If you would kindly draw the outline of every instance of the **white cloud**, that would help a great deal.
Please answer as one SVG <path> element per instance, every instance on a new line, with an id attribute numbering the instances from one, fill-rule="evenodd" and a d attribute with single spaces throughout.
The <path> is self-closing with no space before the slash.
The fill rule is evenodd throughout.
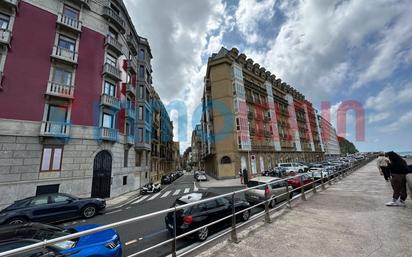
<path id="1" fill-rule="evenodd" d="M 369 115 L 368 118 L 368 122 L 370 123 L 374 123 L 379 122 L 385 120 L 390 117 L 390 113 L 388 112 L 380 112 L 382 113 L 377 113 Z"/>
<path id="2" fill-rule="evenodd" d="M 412 111 L 409 111 L 401 116 L 398 120 L 391 123 L 387 125 L 380 128 L 378 129 L 382 132 L 392 132 L 397 131 L 408 126 L 412 125 Z"/>
<path id="3" fill-rule="evenodd" d="M 251 44 L 256 43 L 261 39 L 261 35 L 259 33 L 259 23 L 264 22 L 270 21 L 274 14 L 274 10 L 275 0 L 260 0 L 262 1 L 254 0 L 240 0 L 235 14 L 237 27 L 242 34 L 247 43 Z"/>

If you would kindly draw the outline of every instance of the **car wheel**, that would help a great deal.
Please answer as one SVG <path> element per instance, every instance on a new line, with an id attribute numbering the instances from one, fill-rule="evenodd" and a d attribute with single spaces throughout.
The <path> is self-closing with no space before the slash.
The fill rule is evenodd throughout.
<path id="1" fill-rule="evenodd" d="M 250 210 L 248 210 L 242 213 L 242 220 L 245 221 L 249 220 L 250 216 Z"/>
<path id="2" fill-rule="evenodd" d="M 304 172 L 300 169 L 299 171 L 298 169 L 298 173 L 302 173 Z"/>
<path id="3" fill-rule="evenodd" d="M 274 208 L 276 205 L 276 199 L 272 199 L 269 203 L 269 207 L 272 208 Z"/>
<path id="4" fill-rule="evenodd" d="M 197 238 L 199 241 L 205 241 L 207 239 L 208 235 L 208 229 L 209 228 L 205 227 L 199 230 L 198 229 Z"/>
<path id="5" fill-rule="evenodd" d="M 7 222 L 9 225 L 14 225 L 26 223 L 28 220 L 26 218 L 20 217 L 16 217 L 11 219 Z"/>
<path id="6" fill-rule="evenodd" d="M 93 205 L 89 205 L 85 206 L 82 210 L 82 216 L 85 218 L 93 218 L 91 217 L 95 216 L 96 212 L 96 207 Z"/>

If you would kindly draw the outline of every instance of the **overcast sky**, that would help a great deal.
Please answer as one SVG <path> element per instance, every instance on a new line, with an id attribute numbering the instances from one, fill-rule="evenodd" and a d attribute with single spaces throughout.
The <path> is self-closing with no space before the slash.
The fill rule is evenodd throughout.
<path id="1" fill-rule="evenodd" d="M 177 130 L 179 126 L 176 111 L 170 114 L 175 121 L 175 140 L 181 140 L 181 150 L 189 145 L 192 124 L 198 122 L 199 118 L 196 114 L 192 123 L 192 115 L 200 103 L 208 55 L 217 51 L 223 46 L 229 49 L 235 47 L 271 72 L 303 93 L 317 108 L 321 108 L 321 102 L 330 102 L 332 114 L 332 123 L 336 124 L 336 111 L 343 104 L 353 101 L 357 101 L 365 112 L 365 140 L 357 140 L 355 127 L 356 117 L 354 112 L 350 111 L 347 118 L 346 137 L 354 142 L 360 151 L 381 150 L 407 151 L 412 149 L 412 23 L 410 19 L 412 4 L 407 0 L 340 0 L 287 1 L 265 0 L 124 0 L 139 35 L 148 38 L 154 57 L 152 61 L 154 85 L 165 104 L 178 100 L 186 103 L 188 110 L 188 129 L 178 138 Z"/>

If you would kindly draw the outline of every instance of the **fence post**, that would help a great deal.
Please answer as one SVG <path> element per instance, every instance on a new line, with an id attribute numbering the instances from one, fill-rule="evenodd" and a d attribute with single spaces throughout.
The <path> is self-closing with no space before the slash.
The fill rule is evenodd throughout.
<path id="1" fill-rule="evenodd" d="M 174 207 L 173 224 L 173 233 L 174 239 L 172 243 L 172 257 L 176 257 L 176 249 L 177 251 L 176 244 L 177 231 L 176 222 L 176 206 Z"/>
<path id="2" fill-rule="evenodd" d="M 289 190 L 289 186 L 286 180 L 286 186 L 287 200 L 288 204 L 287 205 L 288 208 L 291 208 L 291 192 Z"/>
<path id="3" fill-rule="evenodd" d="M 265 197 L 265 222 L 267 223 L 271 223 L 270 215 L 269 210 L 269 202 L 270 196 L 268 192 L 269 192 L 269 186 L 270 185 L 266 184 Z"/>
<path id="4" fill-rule="evenodd" d="M 231 240 L 234 243 L 239 243 L 238 236 L 237 238 L 236 223 L 236 219 L 235 212 L 236 214 L 235 203 L 235 193 L 233 193 L 232 196 L 232 221 Z"/>
<path id="5" fill-rule="evenodd" d="M 312 172 L 312 179 L 313 179 L 312 183 L 313 193 L 317 193 L 317 191 L 315 181 L 314 172 Z"/>
<path id="6" fill-rule="evenodd" d="M 300 176 L 301 186 L 301 198 L 302 200 L 306 200 L 305 192 L 304 187 L 302 176 Z"/>
<path id="7" fill-rule="evenodd" d="M 334 176 L 333 172 L 331 175 L 330 172 L 328 172 L 329 176 L 328 177 L 328 184 L 331 185 L 332 185 L 332 180 Z"/>
<path id="8" fill-rule="evenodd" d="M 323 171 L 321 171 L 321 186 L 323 190 L 327 189 L 325 187 L 324 180 Z"/>

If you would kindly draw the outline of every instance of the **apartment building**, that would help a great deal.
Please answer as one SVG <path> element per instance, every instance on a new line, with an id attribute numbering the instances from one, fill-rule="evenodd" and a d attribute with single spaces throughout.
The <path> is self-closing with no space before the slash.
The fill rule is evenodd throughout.
<path id="1" fill-rule="evenodd" d="M 137 34 L 122 0 L 60 0 L 9 0 L 0 2 L 0 73 L 1 77 L 0 98 L 0 207 L 22 198 L 38 194 L 53 192 L 63 192 L 85 197 L 112 197 L 138 188 L 150 179 L 152 143 L 153 92 L 151 63 L 152 55 L 148 41 Z M 165 124 L 169 130 L 172 124 Z"/>
<path id="2" fill-rule="evenodd" d="M 333 127 L 331 123 L 320 115 L 317 115 L 320 128 L 321 131 L 322 145 L 324 149 L 326 159 L 327 158 L 333 158 L 337 156 L 340 156 L 341 153 L 339 144 L 335 128 Z"/>
<path id="3" fill-rule="evenodd" d="M 203 162 L 201 152 L 202 154 L 202 129 L 201 124 L 197 124 L 192 132 L 191 141 L 192 156 L 191 163 L 192 167 L 196 170 L 200 170 L 203 169 Z"/>
<path id="4" fill-rule="evenodd" d="M 206 172 L 217 178 L 226 178 L 236 176 L 240 169 L 247 169 L 253 176 L 281 162 L 300 161 L 316 161 L 324 158 L 321 143 L 319 122 L 316 116 L 316 112 L 312 105 L 300 92 L 281 80 L 244 54 L 240 54 L 236 47 L 229 50 L 222 48 L 219 52 L 214 54 L 209 58 L 206 72 L 202 102 L 203 113 L 201 118 L 202 136 L 202 155 Z"/>

